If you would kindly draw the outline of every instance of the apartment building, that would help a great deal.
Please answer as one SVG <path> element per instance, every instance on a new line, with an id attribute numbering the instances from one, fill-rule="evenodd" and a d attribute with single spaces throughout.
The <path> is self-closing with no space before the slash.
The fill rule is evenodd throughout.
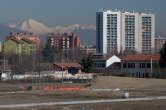
<path id="1" fill-rule="evenodd" d="M 73 34 L 71 36 L 69 33 L 66 33 L 62 34 L 50 34 L 47 38 L 47 44 L 48 44 L 55 47 L 59 49 L 66 49 L 70 48 L 74 49 L 75 48 L 79 48 L 80 44 L 80 38 L 77 36 Z"/>
<path id="2" fill-rule="evenodd" d="M 96 13 L 96 40 L 97 52 L 100 53 L 105 54 L 114 53 L 118 53 L 122 52 L 126 50 L 132 50 L 136 51 L 140 53 L 151 53 L 153 50 L 155 46 L 154 42 L 155 28 L 155 15 L 153 14 L 144 13 L 119 11 L 106 10 L 102 10 Z"/>
<path id="3" fill-rule="evenodd" d="M 20 32 L 20 33 L 11 32 L 7 37 L 6 35 L 6 41 L 5 39 L 3 50 L 6 55 L 15 54 L 22 54 L 33 55 L 37 49 L 38 47 L 39 49 L 40 42 L 40 38 L 34 34 L 32 33 L 24 33 Z"/>
<path id="4" fill-rule="evenodd" d="M 13 55 L 18 54 L 16 55 L 20 54 L 33 55 L 36 50 L 36 46 L 35 42 L 29 41 L 31 40 L 24 39 L 20 40 L 13 38 L 9 39 L 4 42 L 4 54 L 6 55 L 10 55 L 15 54 Z"/>
<path id="5" fill-rule="evenodd" d="M 40 43 L 40 37 L 34 34 L 35 33 L 31 33 L 25 32 L 26 33 L 18 32 L 20 33 L 12 32 L 7 36 L 6 35 L 6 40 L 12 39 L 21 40 L 25 39 L 24 40 L 26 39 L 28 41 L 30 41 L 36 44 L 36 47 L 39 47 Z"/>
<path id="6" fill-rule="evenodd" d="M 166 38 L 159 36 L 155 38 L 155 50 L 156 52 L 160 52 L 161 49 L 166 42 Z"/>

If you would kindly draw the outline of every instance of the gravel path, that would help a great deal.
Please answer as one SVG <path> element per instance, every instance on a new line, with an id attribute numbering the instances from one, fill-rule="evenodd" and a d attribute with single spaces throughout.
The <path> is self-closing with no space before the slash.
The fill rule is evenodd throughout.
<path id="1" fill-rule="evenodd" d="M 14 104 L 0 105 L 0 108 L 10 108 L 25 107 L 33 107 L 37 106 L 50 105 L 67 105 L 82 104 L 86 104 L 101 103 L 106 103 L 110 102 L 108 103 L 115 102 L 122 102 L 137 101 L 142 101 L 155 100 L 159 100 L 166 99 L 166 96 L 159 96 L 157 97 L 149 97 L 139 98 L 135 98 L 119 99 L 110 99 L 94 100 L 78 101 L 68 101 L 64 102 L 66 101 L 62 102 L 51 102 L 39 103 L 35 103 L 19 104 Z"/>

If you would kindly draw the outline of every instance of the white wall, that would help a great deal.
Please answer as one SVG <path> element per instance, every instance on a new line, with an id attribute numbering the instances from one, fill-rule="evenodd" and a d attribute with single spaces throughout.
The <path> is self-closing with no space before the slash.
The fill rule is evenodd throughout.
<path id="1" fill-rule="evenodd" d="M 117 62 L 121 62 L 121 59 L 114 55 L 106 61 L 106 68 L 113 64 L 113 63 Z"/>

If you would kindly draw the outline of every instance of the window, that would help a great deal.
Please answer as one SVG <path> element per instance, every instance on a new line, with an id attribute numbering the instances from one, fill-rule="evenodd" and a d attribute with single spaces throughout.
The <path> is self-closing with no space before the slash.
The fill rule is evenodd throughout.
<path id="1" fill-rule="evenodd" d="M 128 68 L 131 68 L 131 64 L 129 62 L 128 64 Z"/>
<path id="2" fill-rule="evenodd" d="M 145 68 L 145 63 L 141 63 L 140 66 L 140 68 Z"/>
<path id="3" fill-rule="evenodd" d="M 124 63 L 123 66 L 123 68 L 126 68 L 126 63 Z"/>
<path id="4" fill-rule="evenodd" d="M 104 68 L 105 67 L 105 63 L 95 63 L 95 67 L 97 67 L 102 68 L 100 67 Z"/>
<path id="5" fill-rule="evenodd" d="M 139 64 L 139 68 L 142 68 L 142 64 Z"/>
<path id="6" fill-rule="evenodd" d="M 22 44 L 22 53 L 25 54 L 26 53 L 26 49 L 25 44 Z"/>
<path id="7" fill-rule="evenodd" d="M 16 47 L 16 54 L 18 51 L 18 47 Z"/>
<path id="8" fill-rule="evenodd" d="M 107 16 L 111 16 L 111 14 L 107 14 Z"/>
<path id="9" fill-rule="evenodd" d="M 30 49 L 34 49 L 34 45 L 32 45 L 31 44 Z"/>
<path id="10" fill-rule="evenodd" d="M 147 63 L 147 68 L 151 68 L 151 64 L 149 63 Z"/>
<path id="11" fill-rule="evenodd" d="M 133 68 L 135 68 L 135 63 L 132 63 L 131 66 Z"/>
<path id="12" fill-rule="evenodd" d="M 30 54 L 31 57 L 33 55 L 33 51 L 31 49 Z"/>

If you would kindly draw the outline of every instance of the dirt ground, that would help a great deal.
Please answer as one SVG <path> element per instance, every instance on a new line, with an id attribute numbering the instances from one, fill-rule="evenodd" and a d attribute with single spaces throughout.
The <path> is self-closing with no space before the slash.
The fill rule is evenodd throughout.
<path id="1" fill-rule="evenodd" d="M 0 104 L 18 104 L 31 103 L 48 102 L 68 101 L 87 100 L 104 99 L 109 99 L 122 98 L 122 95 L 123 91 L 115 91 L 117 92 L 109 91 L 93 91 L 89 90 L 71 91 L 64 91 L 54 90 L 52 91 L 31 91 L 20 93 L 1 93 L 0 96 Z M 133 98 L 137 97 L 158 96 L 166 96 L 166 91 L 163 92 L 163 91 L 128 91 L 130 93 L 130 97 Z"/>
<path id="2" fill-rule="evenodd" d="M 166 90 L 166 79 L 155 79 L 139 78 L 135 78 L 121 77 L 103 76 L 98 76 L 98 77 L 94 79 L 89 83 L 65 83 L 63 84 L 55 82 L 47 83 L 36 83 L 32 82 L 26 83 L 24 81 L 24 83 L 17 81 L 4 82 L 0 82 L 0 92 L 6 92 L 15 91 L 19 91 L 21 86 L 22 87 L 28 88 L 26 87 L 30 86 L 39 87 L 41 88 L 47 86 L 56 86 L 54 87 L 60 86 L 75 87 L 79 87 L 90 86 L 87 88 L 92 89 L 113 89 L 117 88 L 124 89 L 128 89 L 145 90 L 158 90 L 162 91 Z"/>
<path id="3" fill-rule="evenodd" d="M 44 87 L 48 86 L 61 87 L 65 86 L 70 87 L 82 87 L 88 84 L 86 83 L 72 83 L 74 84 L 67 83 L 63 83 L 63 84 L 55 82 L 51 82 L 43 83 L 45 82 L 41 83 L 29 82 L 25 83 L 27 82 L 12 81 L 7 81 L 5 82 L 0 82 L 0 92 L 9 92 L 18 91 L 22 90 L 20 89 L 21 87 L 28 88 L 30 86 L 37 87 L 41 89 Z"/>
<path id="4" fill-rule="evenodd" d="M 91 87 L 89 88 L 101 88 L 99 89 L 104 88 L 129 88 L 142 89 L 140 90 L 145 89 L 161 90 L 166 90 L 166 79 L 154 79 L 140 78 L 136 78 L 120 77 L 104 76 L 100 76 L 98 77 L 92 81 Z"/>
<path id="5" fill-rule="evenodd" d="M 141 101 L 125 102 L 109 103 L 105 103 L 89 104 L 72 105 L 68 105 L 52 106 L 41 106 L 37 107 L 21 108 L 1 108 L 0 110 L 166 110 L 166 100 L 158 100 L 154 101 Z M 85 108 L 87 109 L 82 109 Z"/>
<path id="6" fill-rule="evenodd" d="M 150 79 L 130 78 L 116 77 L 104 76 L 100 76 L 95 79 L 90 83 L 92 84 L 71 84 L 49 83 L 42 83 L 38 84 L 32 83 L 7 82 L 1 82 L 0 85 L 0 104 L 16 104 L 33 103 L 59 101 L 71 101 L 82 100 L 101 99 L 107 99 L 122 98 L 122 93 L 126 92 L 130 92 L 130 97 L 137 97 L 158 96 L 166 96 L 166 80 L 160 79 Z M 159 109 L 154 109 L 158 107 L 162 108 L 160 110 L 166 110 L 166 103 L 165 105 L 166 100 L 161 100 L 159 101 L 141 101 L 137 102 L 109 103 L 94 104 L 76 105 L 64 106 L 67 107 L 71 107 L 71 109 L 72 110 L 79 110 L 81 106 L 85 106 L 88 107 L 88 110 L 111 110 L 109 109 L 118 110 L 134 110 L 132 109 L 139 110 L 157 110 Z M 86 89 L 75 91 L 53 90 L 52 91 L 36 90 L 20 92 L 16 92 L 16 91 L 20 91 L 20 87 L 24 86 L 25 87 L 31 86 L 31 85 L 42 88 L 42 87 L 49 86 L 55 86 L 62 87 L 60 86 L 75 87 L 87 87 Z M 63 106 L 51 106 L 47 107 L 27 108 L 23 109 L 21 108 L 18 110 L 48 110 L 47 108 L 49 108 L 49 110 L 70 110 L 70 109 L 59 109 L 65 107 Z M 120 90 L 119 91 L 99 90 L 96 91 L 95 89 L 103 89 L 101 88 L 107 89 L 111 89 L 120 88 Z M 152 109 L 146 109 L 149 105 L 153 105 Z M 143 104 L 145 106 L 139 106 Z M 17 110 L 15 109 L 10 109 L 13 110 Z M 89 87 L 86 86 L 89 85 Z M 117 107 L 122 107 L 120 108 Z M 125 109 L 122 108 L 124 107 Z M 8 109 L 3 109 L 6 110 Z"/>

